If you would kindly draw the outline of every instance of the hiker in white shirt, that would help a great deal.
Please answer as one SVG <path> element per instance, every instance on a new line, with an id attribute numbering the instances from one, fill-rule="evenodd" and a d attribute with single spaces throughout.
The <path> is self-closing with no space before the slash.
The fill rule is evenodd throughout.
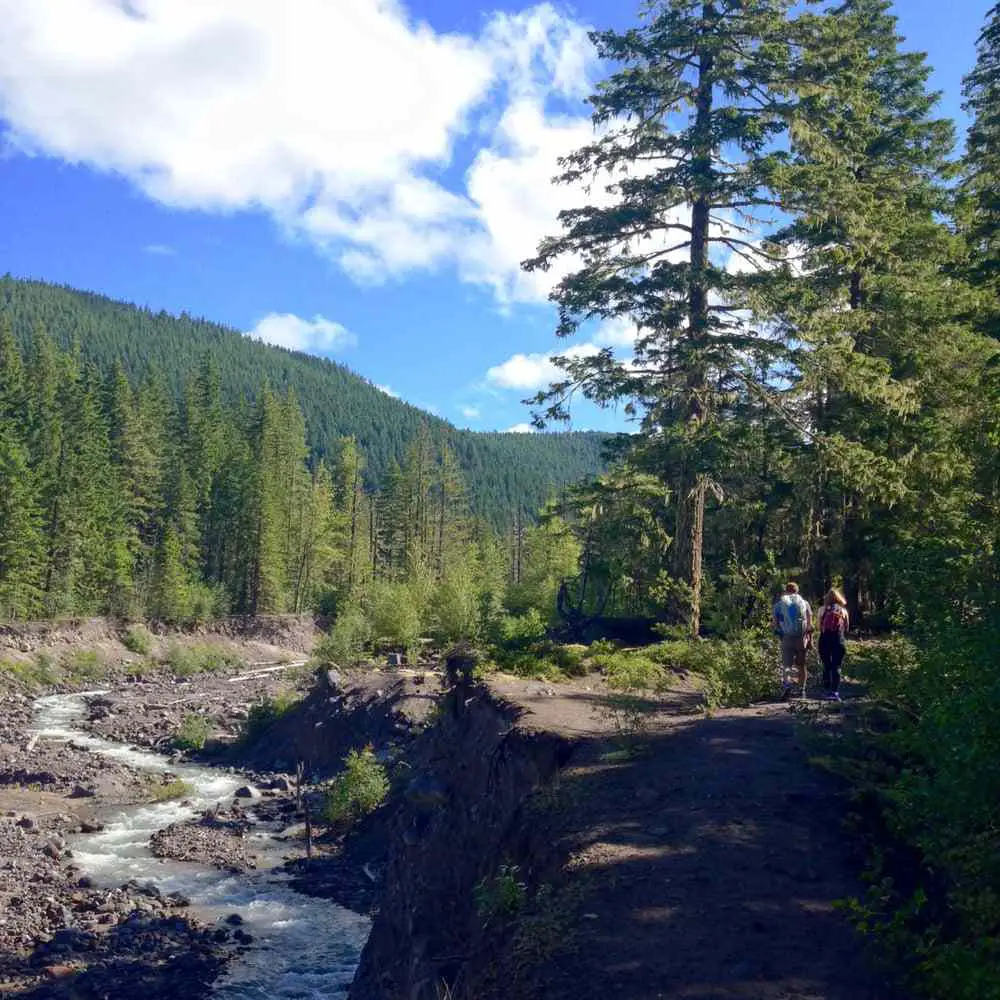
<path id="1" fill-rule="evenodd" d="M 806 652 L 810 645 L 813 628 L 812 607 L 800 596 L 798 584 L 790 582 L 785 585 L 785 591 L 773 608 L 773 623 L 781 645 L 783 694 L 789 695 L 793 687 L 790 679 L 792 668 L 797 667 L 799 691 L 804 695 L 806 687 Z"/>

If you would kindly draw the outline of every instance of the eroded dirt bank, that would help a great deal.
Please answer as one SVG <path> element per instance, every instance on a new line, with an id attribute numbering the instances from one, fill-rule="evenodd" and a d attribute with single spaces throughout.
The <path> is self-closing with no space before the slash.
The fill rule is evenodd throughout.
<path id="1" fill-rule="evenodd" d="M 632 732 L 599 681 L 549 686 L 496 677 L 489 686 L 461 692 L 423 750 L 422 769 L 397 807 L 379 911 L 351 993 L 352 1000 L 605 1000 L 616 995 L 631 1000 L 903 1000 L 888 974 L 872 965 L 863 942 L 835 905 L 860 890 L 838 789 L 808 763 L 808 752 L 788 705 L 771 705 L 704 718 L 697 710 L 697 697 L 683 686 L 646 708 L 641 733 Z"/>

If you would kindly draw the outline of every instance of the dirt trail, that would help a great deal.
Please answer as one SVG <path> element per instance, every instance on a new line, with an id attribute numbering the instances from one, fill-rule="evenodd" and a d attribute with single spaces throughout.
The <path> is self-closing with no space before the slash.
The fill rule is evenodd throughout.
<path id="1" fill-rule="evenodd" d="M 499 971 L 497 995 L 565 1000 L 624 998 L 631 1000 L 877 1000 L 901 999 L 864 958 L 864 944 L 833 903 L 859 891 L 857 868 L 843 824 L 843 802 L 826 776 L 810 766 L 795 719 L 784 704 L 727 712 L 710 719 L 691 715 L 691 692 L 682 690 L 669 698 L 645 737 L 641 754 L 622 754 L 608 730 L 604 694 L 586 686 L 534 688 L 500 680 L 497 691 L 526 709 L 521 725 L 561 730 L 579 743 L 571 766 L 560 779 L 558 808 L 550 810 L 551 838 L 560 861 L 559 894 L 574 911 L 565 945 L 529 969 L 517 964 Z M 519 984 L 507 994 L 503 982 Z"/>

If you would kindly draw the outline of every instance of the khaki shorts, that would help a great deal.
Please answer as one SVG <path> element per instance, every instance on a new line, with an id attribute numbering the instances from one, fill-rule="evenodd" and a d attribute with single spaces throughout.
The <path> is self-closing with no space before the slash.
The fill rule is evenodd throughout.
<path id="1" fill-rule="evenodd" d="M 806 661 L 807 635 L 799 635 L 795 636 L 781 636 L 781 654 L 783 667 L 787 669 L 793 666 L 800 667 L 804 666 Z"/>

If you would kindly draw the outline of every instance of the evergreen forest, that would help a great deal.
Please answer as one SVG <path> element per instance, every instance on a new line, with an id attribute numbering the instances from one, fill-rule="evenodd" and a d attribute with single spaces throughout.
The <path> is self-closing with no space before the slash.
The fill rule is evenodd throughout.
<path id="1" fill-rule="evenodd" d="M 473 510 L 499 530 L 509 525 L 515 510 L 536 511 L 557 488 L 601 470 L 607 434 L 588 432 L 533 435 L 459 430 L 445 421 L 388 395 L 341 364 L 265 344 L 224 326 L 188 316 L 157 313 L 96 295 L 38 281 L 19 280 L 9 276 L 0 277 L 0 317 L 6 318 L 22 351 L 30 351 L 35 332 L 44 331 L 59 349 L 77 352 L 80 360 L 108 374 L 117 364 L 134 387 L 153 376 L 173 401 L 180 400 L 204 362 L 216 368 L 220 401 L 229 406 L 257 398 L 265 386 L 281 396 L 292 389 L 304 416 L 310 456 L 335 462 L 342 437 L 353 437 L 365 457 L 364 480 L 369 489 L 379 486 L 393 461 L 402 463 L 409 443 L 423 427 L 454 452 L 468 482 Z"/>

